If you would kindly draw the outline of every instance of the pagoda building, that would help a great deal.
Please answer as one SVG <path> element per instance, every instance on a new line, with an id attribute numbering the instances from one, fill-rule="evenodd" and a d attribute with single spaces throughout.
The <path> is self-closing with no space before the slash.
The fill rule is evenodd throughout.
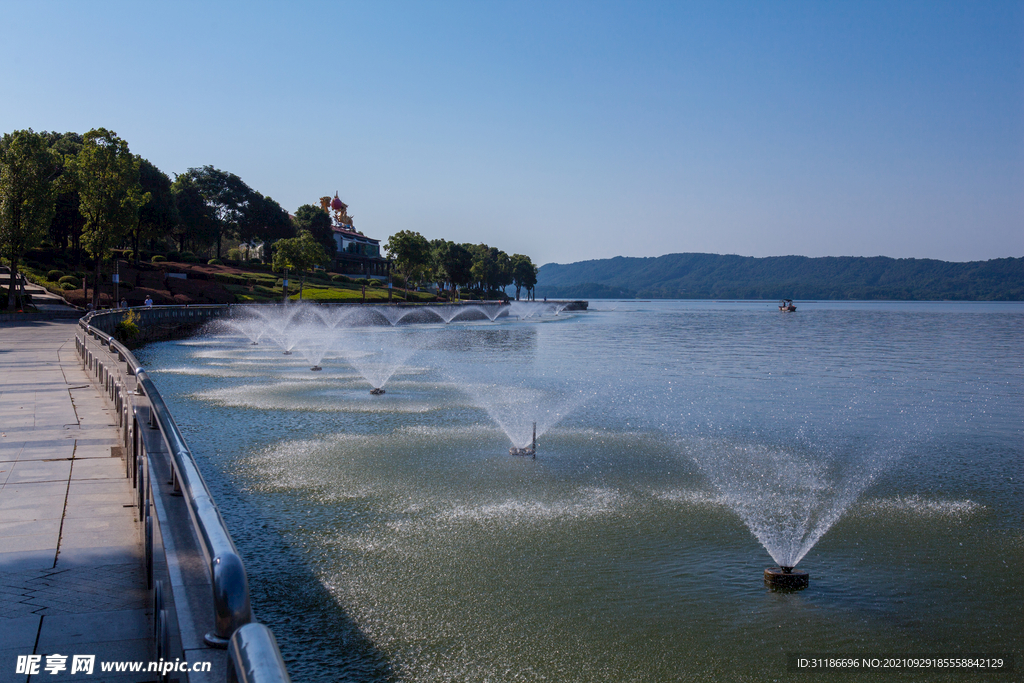
<path id="1" fill-rule="evenodd" d="M 333 259 L 334 268 L 337 272 L 356 277 L 385 277 L 389 274 L 390 262 L 381 256 L 380 240 L 367 237 L 355 229 L 353 217 L 348 214 L 348 205 L 341 201 L 336 191 L 335 197 L 321 197 L 320 202 L 322 209 L 331 216 L 333 233 L 336 249 Z"/>

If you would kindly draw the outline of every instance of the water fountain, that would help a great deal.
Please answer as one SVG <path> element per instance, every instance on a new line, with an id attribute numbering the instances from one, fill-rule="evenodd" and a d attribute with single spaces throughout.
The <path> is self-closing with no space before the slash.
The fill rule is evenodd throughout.
<path id="1" fill-rule="evenodd" d="M 282 349 L 283 355 L 292 355 L 293 350 L 301 339 L 297 333 L 298 326 L 293 322 L 303 309 L 301 305 L 263 307 L 255 309 L 256 314 L 266 322 L 269 337 Z"/>
<path id="2" fill-rule="evenodd" d="M 319 371 L 323 369 L 319 364 L 333 345 L 334 337 L 333 331 L 319 325 L 306 323 L 296 331 L 299 340 L 296 347 L 305 360 L 311 364 L 311 371 Z"/>
<path id="3" fill-rule="evenodd" d="M 345 359 L 371 386 L 371 395 L 385 395 L 384 386 L 397 371 L 417 352 L 426 339 L 421 332 L 408 330 L 402 331 L 369 327 L 360 329 L 344 328 L 337 330 L 334 340 L 337 349 Z"/>
<path id="4" fill-rule="evenodd" d="M 522 448 L 518 448 L 514 446 L 510 447 L 509 450 L 510 454 L 514 456 L 529 456 L 536 460 L 536 448 L 537 426 L 535 421 L 533 424 L 533 434 L 531 443 L 527 446 Z"/>
<path id="5" fill-rule="evenodd" d="M 340 305 L 341 306 L 319 305 L 313 309 L 314 314 L 329 328 L 334 329 L 344 322 L 351 318 L 356 314 L 358 309 L 352 306 Z"/>
<path id="6" fill-rule="evenodd" d="M 489 374 L 494 380 L 490 382 L 482 383 L 468 381 L 457 368 L 449 368 L 448 374 L 452 382 L 461 388 L 470 398 L 474 404 L 484 409 L 507 436 L 512 445 L 510 449 L 510 454 L 536 456 L 536 440 L 583 404 L 585 395 L 582 389 L 573 389 L 566 383 L 533 375 L 533 368 L 498 363 L 481 373 L 479 367 L 474 371 L 478 374 Z"/>
<path id="7" fill-rule="evenodd" d="M 228 328 L 241 333 L 251 342 L 251 345 L 258 345 L 260 340 L 266 332 L 267 328 L 263 320 L 257 316 L 252 315 L 226 321 L 225 322 Z"/>
<path id="8" fill-rule="evenodd" d="M 798 590 L 809 586 L 809 573 L 794 568 L 875 479 L 898 455 L 898 448 L 882 444 L 869 449 L 862 443 L 845 443 L 840 440 L 817 440 L 796 436 L 788 439 L 763 440 L 704 438 L 690 446 L 695 462 L 721 493 L 721 500 L 737 514 L 778 564 L 764 570 L 764 585 L 777 590 Z"/>
<path id="9" fill-rule="evenodd" d="M 536 316 L 539 317 L 549 314 L 554 315 L 558 315 L 567 308 L 570 304 L 566 302 L 547 302 L 525 301 L 515 301 L 511 303 L 509 310 L 509 315 L 515 316 L 521 320 L 526 320 Z"/>

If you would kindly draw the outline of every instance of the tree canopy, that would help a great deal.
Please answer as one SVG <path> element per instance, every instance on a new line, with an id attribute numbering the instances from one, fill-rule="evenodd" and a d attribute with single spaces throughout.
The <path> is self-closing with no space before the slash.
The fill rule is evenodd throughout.
<path id="1" fill-rule="evenodd" d="M 418 232 L 402 230 L 390 237 L 384 247 L 394 261 L 399 272 L 404 276 L 407 290 L 409 278 L 421 279 L 431 262 L 431 250 L 430 243 Z"/>
<path id="2" fill-rule="evenodd" d="M 516 300 L 520 300 L 520 295 L 521 289 L 525 288 L 528 293 L 532 291 L 537 283 L 538 270 L 529 257 L 521 254 L 514 254 L 511 258 L 512 282 L 516 290 Z"/>
<path id="3" fill-rule="evenodd" d="M 294 270 L 300 273 L 311 270 L 317 265 L 324 266 L 328 263 L 329 259 L 322 246 L 308 230 L 302 230 L 298 237 L 279 240 L 273 244 L 273 257 L 272 266 L 275 271 Z"/>
<path id="4" fill-rule="evenodd" d="M 139 180 L 140 160 L 130 152 L 127 142 L 105 128 L 97 128 L 85 134 L 82 148 L 75 160 L 74 166 L 80 197 L 80 210 L 85 219 L 82 241 L 84 247 L 95 260 L 94 271 L 94 284 L 100 281 L 101 264 L 112 246 L 128 236 L 137 223 L 139 208 L 150 200 L 150 195 L 142 190 Z M 93 305 L 99 307 L 99 288 L 94 286 Z"/>
<path id="5" fill-rule="evenodd" d="M 132 245 L 136 266 L 139 262 L 140 242 L 152 242 L 170 233 L 178 223 L 178 214 L 170 178 L 148 160 L 139 157 L 139 178 L 141 189 L 149 196 L 149 200 L 139 208 L 136 225 L 132 231 Z"/>
<path id="6" fill-rule="evenodd" d="M 59 172 L 59 161 L 57 155 L 49 149 L 43 136 L 28 129 L 4 135 L 0 143 L 0 247 L 10 261 L 10 285 L 8 295 L 8 307 L 13 308 L 15 301 L 15 281 L 19 259 L 26 250 L 37 245 L 43 239 L 54 213 L 55 190 L 53 180 Z"/>
<path id="7" fill-rule="evenodd" d="M 296 210 L 293 221 L 297 233 L 303 230 L 308 230 L 324 248 L 327 254 L 332 255 L 337 251 L 337 244 L 334 238 L 331 218 L 327 211 L 318 206 L 306 204 L 301 206 Z"/>

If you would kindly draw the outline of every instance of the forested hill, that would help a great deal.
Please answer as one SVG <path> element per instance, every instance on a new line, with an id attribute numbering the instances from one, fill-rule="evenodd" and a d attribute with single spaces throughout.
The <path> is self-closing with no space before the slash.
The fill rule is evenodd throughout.
<path id="1" fill-rule="evenodd" d="M 619 257 L 568 264 L 546 264 L 539 269 L 536 293 L 541 297 L 582 299 L 609 298 L 734 299 L 919 300 L 1024 300 L 1024 258 L 1009 258 L 962 263 L 923 259 L 896 259 L 885 257 L 813 257 L 791 256 L 762 258 L 696 253 L 680 253 L 648 258 Z"/>

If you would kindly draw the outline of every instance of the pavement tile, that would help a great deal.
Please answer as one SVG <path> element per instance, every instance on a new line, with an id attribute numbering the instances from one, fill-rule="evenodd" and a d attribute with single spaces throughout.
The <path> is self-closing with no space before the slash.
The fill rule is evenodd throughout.
<path id="1" fill-rule="evenodd" d="M 29 680 L 27 675 L 15 674 L 18 656 L 32 654 L 31 648 L 27 649 L 6 649 L 6 645 L 4 641 L 0 640 L 0 652 L 0 683 L 25 683 Z"/>
<path id="2" fill-rule="evenodd" d="M 8 545 L 9 539 L 20 537 L 33 536 L 43 537 L 56 539 L 60 533 L 61 523 L 60 518 L 54 518 L 43 520 L 0 521 L 0 545 L 5 551 L 16 549 Z"/>
<path id="3" fill-rule="evenodd" d="M 144 561 L 144 551 L 140 543 L 136 542 L 130 545 L 91 547 L 62 547 L 56 564 L 60 568 L 90 566 L 102 561 L 113 560 L 123 562 L 130 560 L 139 561 Z"/>
<path id="4" fill-rule="evenodd" d="M 38 569 L 49 569 L 53 567 L 56 554 L 56 548 L 46 549 L 0 553 L 0 573 L 15 572 Z"/>
<path id="5" fill-rule="evenodd" d="M 54 615 L 44 617 L 37 647 L 38 652 L 52 651 L 59 646 L 76 646 L 99 643 L 106 641 L 130 641 L 147 635 L 153 630 L 148 609 L 135 609 L 78 614 Z"/>
<path id="6" fill-rule="evenodd" d="M 66 459 L 55 461 L 42 461 L 32 460 L 15 462 L 5 485 L 39 482 L 67 481 L 71 472 L 71 461 Z"/>
<path id="7" fill-rule="evenodd" d="M 0 641 L 4 649 L 20 649 L 23 653 L 31 653 L 35 645 L 40 623 L 40 615 L 32 615 L 32 616 L 12 618 L 0 618 Z"/>

